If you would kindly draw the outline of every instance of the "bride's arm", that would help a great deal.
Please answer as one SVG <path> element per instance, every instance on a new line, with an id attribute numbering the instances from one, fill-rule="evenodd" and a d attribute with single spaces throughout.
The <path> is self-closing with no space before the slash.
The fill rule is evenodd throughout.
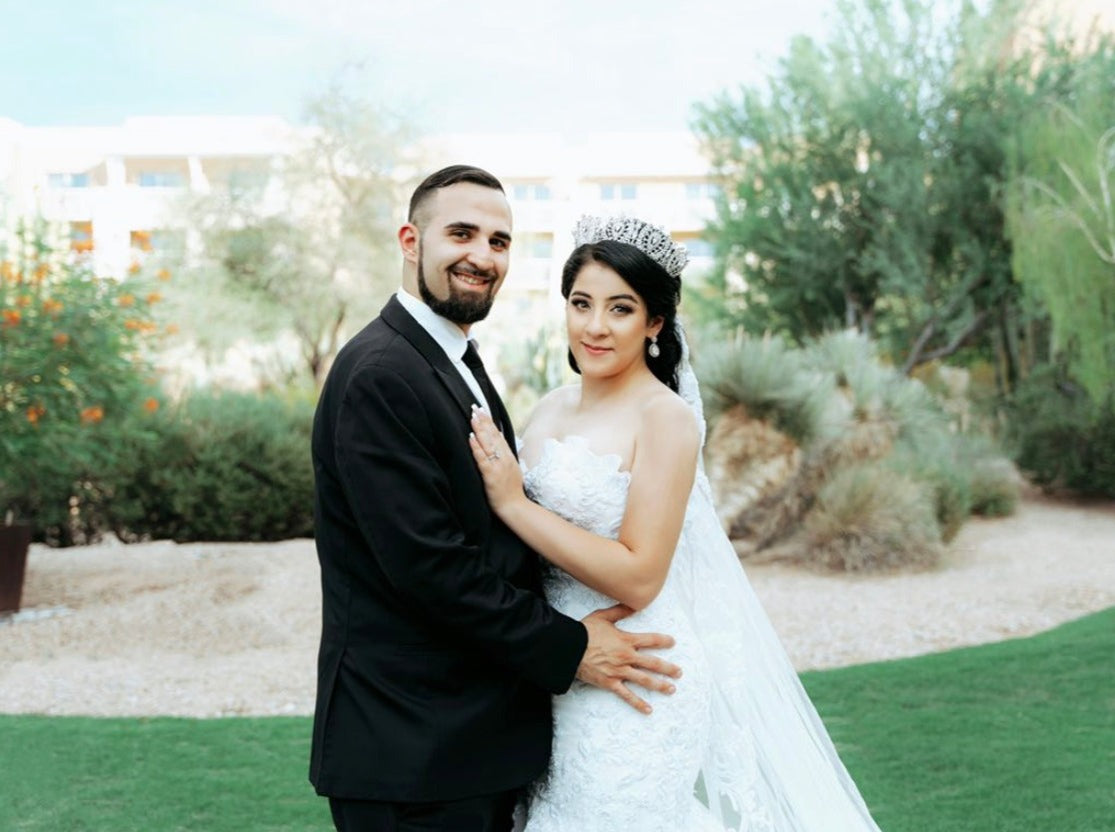
<path id="1" fill-rule="evenodd" d="M 587 585 L 637 610 L 649 605 L 662 589 L 681 530 L 685 511 L 695 475 L 700 438 L 693 413 L 683 400 L 664 396 L 647 405 L 640 420 L 626 508 L 618 540 L 601 537 L 583 529 L 529 500 L 523 491 L 520 470 L 488 415 L 480 411 L 473 421 L 474 433 L 470 440 L 492 507 L 505 524 L 535 551 Z"/>

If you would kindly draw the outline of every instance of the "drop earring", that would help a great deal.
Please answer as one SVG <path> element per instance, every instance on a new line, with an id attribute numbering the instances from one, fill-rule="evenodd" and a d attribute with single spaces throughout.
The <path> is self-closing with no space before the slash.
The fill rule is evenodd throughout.
<path id="1" fill-rule="evenodd" d="M 657 336 L 652 336 L 650 345 L 647 350 L 649 357 L 654 358 L 658 358 L 661 352 L 657 342 Z"/>

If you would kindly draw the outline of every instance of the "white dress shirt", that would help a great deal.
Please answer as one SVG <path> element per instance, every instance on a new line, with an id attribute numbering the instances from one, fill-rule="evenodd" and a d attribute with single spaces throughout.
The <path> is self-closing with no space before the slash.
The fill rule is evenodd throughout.
<path id="1" fill-rule="evenodd" d="M 491 414 L 491 409 L 478 382 L 463 360 L 468 343 L 467 337 L 459 326 L 434 312 L 425 302 L 415 297 L 404 289 L 400 289 L 396 294 L 397 299 L 404 308 L 434 340 L 441 348 L 481 405 Z"/>

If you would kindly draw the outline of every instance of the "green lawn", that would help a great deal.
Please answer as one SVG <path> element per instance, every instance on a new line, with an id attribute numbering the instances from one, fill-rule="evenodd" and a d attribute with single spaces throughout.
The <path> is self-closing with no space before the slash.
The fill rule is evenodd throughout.
<path id="1" fill-rule="evenodd" d="M 307 780 L 310 720 L 303 718 L 235 718 L 204 720 L 169 718 L 142 719 L 10 716 L 0 716 L 0 830 L 139 832 L 182 830 L 245 832 L 252 830 L 332 830 L 326 801 L 315 796 Z"/>
<path id="2" fill-rule="evenodd" d="M 805 674 L 803 679 L 883 832 L 1102 832 L 1115 829 L 1115 611 L 1113 607 L 1034 637 L 905 660 Z"/>
<path id="3" fill-rule="evenodd" d="M 884 832 L 1102 832 L 1115 829 L 1115 612 L 1112 608 L 1037 637 L 920 658 L 807 674 L 803 678 Z M 235 718 L 215 720 L 54 718 L 0 715 L 0 830 L 104 830 L 108 832 L 183 830 L 331 830 L 326 803 L 314 795 L 306 780 L 309 720 L 304 718 Z"/>

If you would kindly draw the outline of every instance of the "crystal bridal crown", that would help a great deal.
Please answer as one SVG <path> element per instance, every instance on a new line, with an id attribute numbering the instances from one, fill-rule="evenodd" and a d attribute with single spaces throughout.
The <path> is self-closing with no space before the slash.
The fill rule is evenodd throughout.
<path id="1" fill-rule="evenodd" d="M 688 261 L 688 255 L 685 246 L 674 241 L 664 229 L 637 218 L 628 216 L 615 216 L 605 217 L 584 215 L 577 223 L 573 233 L 575 246 L 608 240 L 628 244 L 637 248 L 660 265 L 674 278 L 680 278 L 682 270 Z"/>

